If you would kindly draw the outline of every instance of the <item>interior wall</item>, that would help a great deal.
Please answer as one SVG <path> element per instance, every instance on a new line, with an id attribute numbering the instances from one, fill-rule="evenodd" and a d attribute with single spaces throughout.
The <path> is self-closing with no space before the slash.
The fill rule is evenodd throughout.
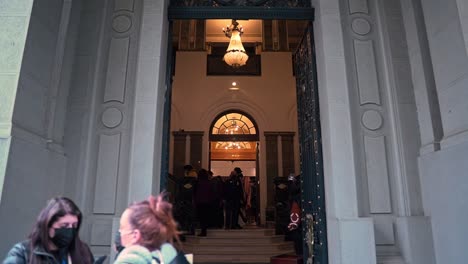
<path id="1" fill-rule="evenodd" d="M 12 137 L 2 199 L 0 206 L 0 233 L 4 236 L 0 245 L 0 255 L 4 256 L 13 243 L 24 240 L 31 231 L 38 212 L 45 206 L 47 200 L 54 196 L 64 195 L 66 166 L 67 159 L 63 147 L 63 140 L 65 117 L 63 109 L 66 105 L 72 64 L 71 57 L 64 54 L 73 50 L 73 38 L 67 34 L 78 22 L 76 15 L 71 19 L 73 12 L 80 12 L 76 4 L 72 7 L 71 1 L 51 0 L 35 0 L 33 6 L 22 63 L 13 115 Z"/>
<path id="2" fill-rule="evenodd" d="M 258 125 L 258 132 L 260 136 L 260 175 L 263 208 L 265 208 L 266 200 L 266 189 L 273 189 L 266 186 L 265 151 L 263 132 L 268 131 L 291 131 L 296 132 L 295 141 L 296 149 L 298 144 L 295 80 L 292 70 L 291 52 L 261 52 L 262 76 L 206 76 L 206 52 L 180 52 L 176 53 L 176 66 L 173 87 L 172 98 L 171 131 L 177 131 L 181 129 L 188 131 L 204 131 L 202 156 L 203 154 L 202 168 L 208 168 L 209 148 L 208 140 L 210 126 L 216 116 L 224 111 L 232 109 L 241 110 L 251 115 Z M 237 83 L 238 91 L 228 91 L 233 81 Z M 298 151 L 295 152 L 296 171 L 299 172 Z M 172 164 L 172 155 L 169 162 Z"/>
<path id="3" fill-rule="evenodd" d="M 240 108 L 246 105 L 259 110 L 252 113 L 248 112 L 257 120 L 259 115 L 263 115 L 266 122 L 259 127 L 264 131 L 292 131 L 297 120 L 291 120 L 289 115 L 290 109 L 295 107 L 296 102 L 295 81 L 292 71 L 291 52 L 261 52 L 261 58 L 262 72 L 261 76 L 206 76 L 206 52 L 184 52 L 178 51 L 176 57 L 176 67 L 173 85 L 172 102 L 171 130 L 202 131 L 208 132 L 211 123 L 220 112 L 213 111 L 214 108 L 225 105 L 225 111 L 232 108 L 226 104 L 233 103 L 238 103 Z M 237 83 L 238 91 L 228 91 L 233 81 Z"/>
<path id="4" fill-rule="evenodd" d="M 291 54 L 282 52 L 262 52 L 262 76 L 206 76 L 206 52 L 177 52 L 176 63 L 176 68 L 173 86 L 171 124 L 171 131 L 177 131 L 181 129 L 188 131 L 204 131 L 203 162 L 203 167 L 208 167 L 208 136 L 211 123 L 217 115 L 226 110 L 237 109 L 249 113 L 255 120 L 260 128 L 258 132 L 262 139 L 263 131 L 297 131 L 297 115 L 291 115 L 291 109 L 296 109 L 295 79 L 292 74 Z M 240 90 L 236 91 L 227 90 L 235 80 Z M 274 67 L 280 64 L 285 67 Z"/>

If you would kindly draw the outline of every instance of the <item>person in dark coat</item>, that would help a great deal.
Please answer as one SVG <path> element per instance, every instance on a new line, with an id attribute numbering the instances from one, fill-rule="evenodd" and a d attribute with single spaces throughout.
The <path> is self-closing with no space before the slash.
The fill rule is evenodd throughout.
<path id="1" fill-rule="evenodd" d="M 194 200 L 196 207 L 197 213 L 200 223 L 201 231 L 198 236 L 207 236 L 207 228 L 209 224 L 210 218 L 212 214 L 211 209 L 212 211 L 212 204 L 214 195 L 213 192 L 214 191 L 212 183 L 209 179 L 209 175 L 206 169 L 200 169 L 198 173 L 198 180 L 195 186 L 194 191 Z"/>
<path id="2" fill-rule="evenodd" d="M 195 216 L 194 190 L 197 180 L 197 175 L 196 170 L 193 169 L 191 165 L 187 165 L 183 167 L 187 170 L 184 177 L 177 184 L 178 188 L 177 195 L 175 201 L 174 216 L 176 220 L 180 225 L 181 230 L 190 235 L 195 235 L 195 227 L 194 223 L 196 219 Z M 181 239 L 186 239 L 183 235 Z"/>
<path id="3" fill-rule="evenodd" d="M 225 210 L 226 214 L 225 218 L 225 229 L 239 229 L 241 228 L 238 223 L 239 212 L 240 210 L 241 202 L 243 198 L 243 191 L 242 184 L 236 172 L 232 171 L 228 179 L 225 183 L 224 187 L 225 203 Z"/>
<path id="4" fill-rule="evenodd" d="M 212 206 L 212 221 L 211 226 L 215 228 L 222 228 L 224 224 L 224 220 L 223 199 L 223 184 L 224 184 L 223 180 L 220 176 L 216 176 L 211 179 L 211 181 L 213 185 L 213 190 L 214 190 L 213 194 L 214 196 Z"/>
<path id="5" fill-rule="evenodd" d="M 240 202 L 239 215 L 244 223 L 247 223 L 246 210 L 246 206 L 247 204 L 246 199 L 247 199 L 246 195 L 246 191 L 244 190 L 245 180 L 244 176 L 240 167 L 235 167 L 234 170 L 236 172 L 238 180 L 240 181 L 241 187 L 241 193 L 242 193 Z M 238 222 L 239 217 L 238 219 L 237 217 L 236 224 L 236 228 L 241 228 L 241 227 Z"/>
<path id="6" fill-rule="evenodd" d="M 82 221 L 82 213 L 72 200 L 64 197 L 57 197 L 50 200 L 45 207 L 39 214 L 33 230 L 29 236 L 28 240 L 16 244 L 8 253 L 2 264 L 27 264 L 31 263 L 46 264 L 69 264 L 73 263 L 90 264 L 95 261 L 88 246 L 79 238 L 79 231 Z"/>
<path id="7" fill-rule="evenodd" d="M 258 213 L 258 206 L 257 202 L 258 198 L 258 191 L 257 182 L 256 180 L 253 176 L 249 181 L 249 185 L 250 189 L 249 194 L 247 198 L 247 204 L 246 206 L 248 218 L 248 223 L 252 223 L 259 224 Z"/>

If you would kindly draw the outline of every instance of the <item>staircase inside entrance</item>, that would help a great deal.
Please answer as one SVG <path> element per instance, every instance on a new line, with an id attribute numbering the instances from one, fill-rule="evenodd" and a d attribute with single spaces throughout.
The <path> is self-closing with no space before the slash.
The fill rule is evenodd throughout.
<path id="1" fill-rule="evenodd" d="M 214 263 L 218 264 L 235 263 L 247 263 L 251 264 L 270 263 L 270 257 L 285 254 L 294 254 L 293 242 L 284 240 L 284 235 L 275 235 L 275 229 L 270 229 L 246 226 L 244 229 L 229 230 L 217 229 L 208 229 L 208 237 L 186 236 L 186 240 L 183 244 L 185 253 L 194 253 L 194 263 L 199 264 L 203 264 Z M 389 246 L 377 246 L 377 264 L 403 264 L 405 263 L 400 253 L 396 248 Z"/>
<path id="2" fill-rule="evenodd" d="M 183 245 L 185 252 L 194 254 L 194 263 L 251 263 L 270 263 L 270 257 L 285 254 L 294 254 L 293 242 L 284 240 L 284 235 L 275 235 L 274 229 L 269 229 L 252 227 L 243 229 L 231 230 L 221 230 L 223 229 L 208 230 L 208 235 L 205 237 L 191 236 L 187 236 Z"/>

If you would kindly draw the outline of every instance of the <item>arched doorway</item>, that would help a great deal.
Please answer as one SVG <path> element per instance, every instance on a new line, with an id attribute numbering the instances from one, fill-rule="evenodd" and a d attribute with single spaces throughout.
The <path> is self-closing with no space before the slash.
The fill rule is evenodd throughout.
<path id="1" fill-rule="evenodd" d="M 311 259 L 316 263 L 328 263 L 327 236 L 325 211 L 324 182 L 323 175 L 320 126 L 320 118 L 318 110 L 318 98 L 315 59 L 315 54 L 313 48 L 312 24 L 310 23 L 298 49 L 294 67 L 298 76 L 296 80 L 296 93 L 298 97 L 297 106 L 299 125 L 300 142 L 304 144 L 300 149 L 301 162 L 303 215 L 303 236 L 309 239 L 309 243 L 304 243 L 304 257 Z M 177 20 L 202 19 L 224 19 L 228 18 L 243 19 L 262 19 L 266 21 L 274 19 L 285 19 L 313 21 L 314 10 L 310 5 L 310 1 L 269 1 L 265 0 L 255 1 L 214 1 L 173 1 L 169 8 L 170 32 L 172 28 L 172 21 Z M 168 88 L 166 99 L 165 122 L 166 128 L 163 142 L 168 142 L 170 118 L 171 87 Z M 164 162 L 168 160 L 163 154 L 163 164 L 162 169 L 163 175 L 167 173 Z M 189 28 L 196 25 L 195 21 L 183 30 L 190 30 Z M 175 54 L 171 51 L 168 57 L 172 58 Z M 168 80 L 172 79 L 169 71 Z M 170 60 L 169 64 L 173 65 L 174 61 Z M 223 147 L 222 143 L 218 146 Z"/>
<path id="2" fill-rule="evenodd" d="M 228 110 L 218 115 L 213 121 L 210 127 L 209 142 L 209 167 L 215 176 L 223 176 L 227 177 L 236 167 L 241 169 L 243 174 L 244 190 L 249 200 L 246 201 L 250 208 L 260 208 L 259 195 L 251 196 L 252 189 L 255 193 L 259 193 L 259 171 L 258 160 L 259 142 L 258 127 L 254 119 L 246 113 L 238 110 Z M 252 216 L 255 220 L 255 224 L 260 225 L 258 211 Z M 249 186 L 251 182 L 253 186 Z"/>

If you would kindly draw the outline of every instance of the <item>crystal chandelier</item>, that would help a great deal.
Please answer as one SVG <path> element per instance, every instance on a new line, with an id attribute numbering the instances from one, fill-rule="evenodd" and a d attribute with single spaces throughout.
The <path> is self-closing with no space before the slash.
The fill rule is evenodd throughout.
<path id="1" fill-rule="evenodd" d="M 232 24 L 227 26 L 225 30 L 223 27 L 223 32 L 225 33 L 226 37 L 230 38 L 230 42 L 223 59 L 227 64 L 235 68 L 245 65 L 248 59 L 248 56 L 242 44 L 241 40 L 241 36 L 243 33 L 243 29 L 241 25 L 239 25 L 237 21 L 233 19 Z"/>

